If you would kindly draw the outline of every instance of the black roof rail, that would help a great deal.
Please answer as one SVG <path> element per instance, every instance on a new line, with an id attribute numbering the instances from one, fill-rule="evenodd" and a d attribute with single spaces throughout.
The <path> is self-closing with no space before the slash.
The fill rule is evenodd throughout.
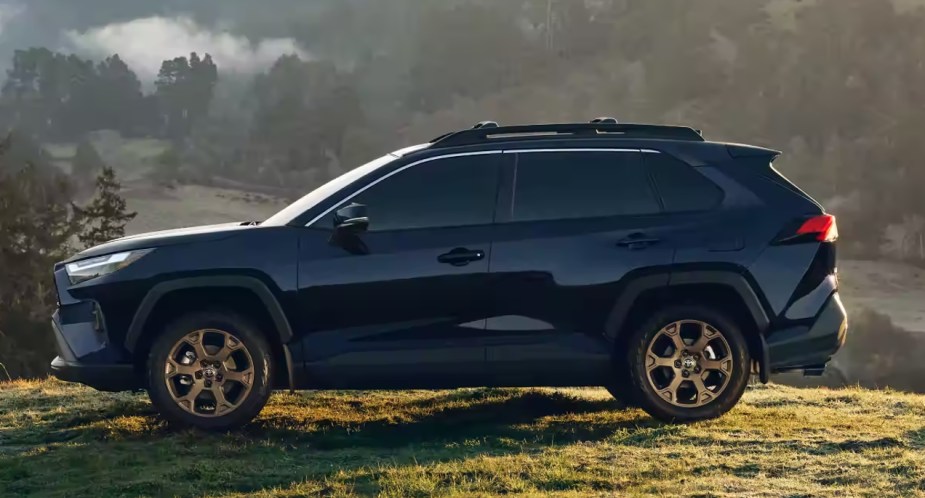
<path id="1" fill-rule="evenodd" d="M 687 127 L 640 124 L 622 124 L 606 122 L 592 123 L 576 123 L 500 126 L 492 122 L 482 122 L 473 128 L 442 135 L 431 141 L 431 148 L 439 148 L 479 144 L 492 140 L 509 140 L 570 137 L 579 138 L 642 138 L 696 141 L 704 141 L 700 131 Z"/>

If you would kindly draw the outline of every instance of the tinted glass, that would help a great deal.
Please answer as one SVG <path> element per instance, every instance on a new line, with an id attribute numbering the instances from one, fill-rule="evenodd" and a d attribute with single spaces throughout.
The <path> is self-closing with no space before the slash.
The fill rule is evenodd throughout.
<path id="1" fill-rule="evenodd" d="M 692 167 L 665 154 L 645 154 L 645 161 L 655 180 L 666 211 L 671 212 L 700 211 L 714 208 L 720 203 L 723 196 L 722 190 Z"/>
<path id="2" fill-rule="evenodd" d="M 366 205 L 370 222 L 369 231 L 377 231 L 490 224 L 493 220 L 497 191 L 499 155 L 479 155 L 434 160 L 411 167 L 386 179 L 355 197 L 350 201 Z"/>
<path id="3" fill-rule="evenodd" d="M 550 220 L 648 214 L 660 212 L 659 206 L 638 153 L 624 152 L 546 152 L 540 153 L 522 153 L 518 155 L 512 216 L 513 221 Z"/>

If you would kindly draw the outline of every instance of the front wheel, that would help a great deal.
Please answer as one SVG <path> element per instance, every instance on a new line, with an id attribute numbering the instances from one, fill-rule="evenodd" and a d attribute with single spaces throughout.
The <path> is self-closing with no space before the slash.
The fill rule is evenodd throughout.
<path id="1" fill-rule="evenodd" d="M 719 417 L 728 411 L 738 402 L 747 386 L 750 362 L 747 343 L 737 324 L 723 313 L 708 307 L 692 305 L 670 307 L 658 313 L 633 332 L 627 354 L 629 379 L 635 399 L 640 407 L 656 418 L 671 422 L 689 422 Z"/>
<path id="2" fill-rule="evenodd" d="M 230 312 L 206 311 L 188 314 L 168 325 L 152 344 L 147 367 L 149 396 L 153 404 L 170 424 L 194 427 L 206 430 L 227 430 L 239 427 L 253 419 L 265 405 L 271 393 L 271 352 L 264 335 L 246 319 Z"/>

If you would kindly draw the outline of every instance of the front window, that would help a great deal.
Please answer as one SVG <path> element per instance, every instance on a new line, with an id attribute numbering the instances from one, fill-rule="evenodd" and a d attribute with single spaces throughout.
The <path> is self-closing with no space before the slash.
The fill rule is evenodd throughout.
<path id="1" fill-rule="evenodd" d="M 493 221 L 498 185 L 499 154 L 477 154 L 454 157 L 441 158 L 415 165 L 370 187 L 349 199 L 349 203 L 357 203 L 366 206 L 369 217 L 369 232 L 378 232 L 416 229 L 490 225 Z M 327 229 L 333 227 L 333 212 L 316 222 L 314 226 Z"/>

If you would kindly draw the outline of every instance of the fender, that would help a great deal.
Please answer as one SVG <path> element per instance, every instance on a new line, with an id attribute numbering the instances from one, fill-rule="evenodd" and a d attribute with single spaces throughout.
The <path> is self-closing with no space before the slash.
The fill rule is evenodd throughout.
<path id="1" fill-rule="evenodd" d="M 650 273 L 631 280 L 622 290 L 613 309 L 608 317 L 606 325 L 606 335 L 612 340 L 618 336 L 637 299 L 645 292 L 661 288 L 670 288 L 676 286 L 698 284 L 717 284 L 731 288 L 740 296 L 758 329 L 759 334 L 763 335 L 769 326 L 770 320 L 758 296 L 744 275 L 733 270 L 681 271 L 666 270 L 654 274 Z"/>
<path id="2" fill-rule="evenodd" d="M 208 276 L 202 277 L 183 278 L 160 283 L 151 288 L 143 299 L 134 316 L 125 337 L 124 345 L 129 352 L 134 352 L 150 314 L 160 299 L 170 292 L 183 289 L 217 287 L 233 287 L 247 289 L 255 293 L 262 302 L 273 321 L 281 342 L 284 346 L 293 338 L 293 332 L 282 308 L 275 296 L 266 285 L 255 277 L 243 276 Z"/>

